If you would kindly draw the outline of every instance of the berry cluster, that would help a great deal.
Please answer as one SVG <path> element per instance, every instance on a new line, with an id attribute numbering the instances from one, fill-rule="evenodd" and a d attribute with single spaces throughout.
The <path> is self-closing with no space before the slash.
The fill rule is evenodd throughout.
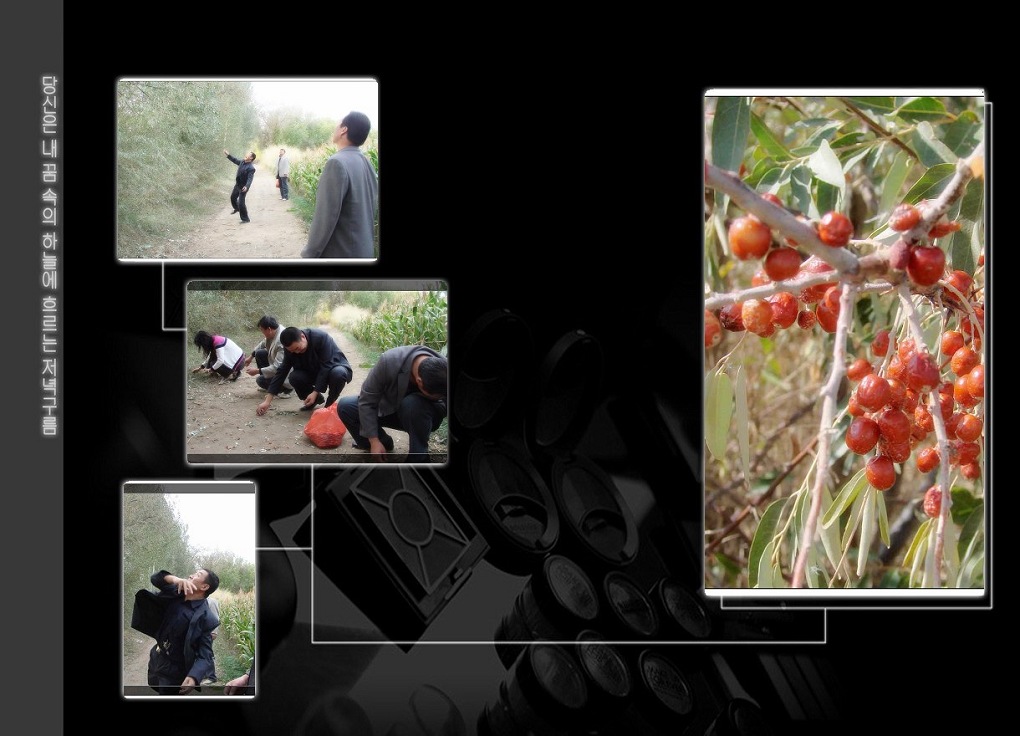
<path id="1" fill-rule="evenodd" d="M 890 249 L 890 267 L 905 271 L 914 284 L 923 288 L 939 285 L 942 304 L 949 310 L 947 323 L 958 328 L 945 331 L 939 344 L 944 364 L 909 337 L 893 345 L 888 329 L 878 331 L 870 344 L 873 361 L 859 356 L 847 367 L 847 377 L 857 385 L 849 398 L 848 411 L 853 418 L 846 433 L 846 447 L 860 455 L 874 453 L 865 466 L 869 483 L 878 490 L 889 490 L 896 481 L 895 464 L 906 463 L 915 451 L 918 470 L 928 473 L 942 462 L 937 445 L 925 442 L 934 432 L 934 421 L 928 406 L 933 397 L 938 403 L 949 440 L 949 463 L 968 479 L 979 478 L 983 421 L 975 409 L 984 398 L 984 365 L 981 361 L 984 305 L 973 298 L 973 277 L 962 271 L 945 272 L 945 252 L 932 242 L 960 228 L 943 216 L 925 235 L 914 232 L 930 204 L 924 201 L 917 206 L 902 204 L 891 213 L 889 228 L 905 234 Z M 796 323 L 802 329 L 820 328 L 832 334 L 838 322 L 841 286 L 836 280 L 776 294 L 764 299 L 750 299 L 705 313 L 705 346 L 712 347 L 722 340 L 722 331 L 748 331 L 765 338 Z M 762 259 L 762 267 L 752 278 L 753 287 L 835 271 L 829 264 L 814 255 L 805 259 L 788 238 L 785 245 L 774 241 L 771 229 L 751 213 L 733 220 L 728 231 L 730 251 L 739 260 Z M 854 233 L 851 222 L 839 212 L 830 212 L 813 224 L 821 241 L 832 247 L 846 247 Z M 930 488 L 924 502 L 925 512 L 937 517 L 939 505 Z M 782 206 L 777 197 L 767 193 L 763 198 Z"/>

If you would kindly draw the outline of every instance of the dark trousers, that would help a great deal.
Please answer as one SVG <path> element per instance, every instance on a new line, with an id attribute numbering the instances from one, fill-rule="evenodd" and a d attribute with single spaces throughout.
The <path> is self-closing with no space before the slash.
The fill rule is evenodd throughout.
<path id="1" fill-rule="evenodd" d="M 289 199 L 289 187 L 288 183 L 289 177 L 287 176 L 279 176 L 278 179 L 280 183 L 280 194 L 283 199 Z"/>
<path id="2" fill-rule="evenodd" d="M 327 379 L 328 389 L 328 395 L 324 406 L 329 406 L 336 402 L 345 385 L 352 379 L 353 375 L 350 368 L 343 366 L 335 366 L 330 372 Z M 317 374 L 300 369 L 292 369 L 288 376 L 291 385 L 301 399 L 305 399 L 312 391 Z"/>
<path id="3" fill-rule="evenodd" d="M 179 695 L 181 686 L 186 674 L 183 670 L 176 665 L 154 645 L 150 650 L 149 663 L 147 673 L 147 684 L 160 695 Z"/>
<path id="4" fill-rule="evenodd" d="M 258 368 L 266 368 L 269 364 L 269 355 L 268 350 L 259 348 L 253 354 L 255 363 Z M 266 377 L 258 374 L 255 378 L 257 386 L 267 390 L 272 380 L 272 377 Z M 290 391 L 292 384 L 289 385 L 289 379 L 284 382 L 282 390 L 285 393 Z"/>
<path id="5" fill-rule="evenodd" d="M 401 402 L 396 413 L 379 418 L 380 435 L 384 435 L 383 426 L 407 432 L 409 438 L 409 447 L 408 462 L 428 462 L 428 436 L 437 429 L 447 414 L 445 404 L 428 399 L 420 394 L 412 393 L 405 396 Z M 338 401 L 338 414 L 357 445 L 367 445 L 369 440 L 360 434 L 360 421 L 358 405 L 358 397 L 344 397 Z"/>
<path id="6" fill-rule="evenodd" d="M 245 202 L 247 192 L 241 192 L 241 187 L 235 184 L 230 197 L 231 204 L 234 209 L 239 211 L 241 221 L 249 221 L 248 213 Z"/>

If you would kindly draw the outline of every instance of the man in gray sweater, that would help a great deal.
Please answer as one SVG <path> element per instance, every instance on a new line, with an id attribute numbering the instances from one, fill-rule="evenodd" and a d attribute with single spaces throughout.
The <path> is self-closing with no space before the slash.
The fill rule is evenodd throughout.
<path id="1" fill-rule="evenodd" d="M 278 321 L 276 317 L 271 315 L 262 315 L 257 325 L 264 336 L 263 340 L 256 345 L 251 354 L 245 361 L 247 375 L 255 376 L 256 384 L 264 390 L 268 389 L 271 380 L 279 369 L 283 362 L 285 351 L 280 341 L 280 334 L 284 328 Z M 293 388 L 288 379 L 284 381 L 280 395 L 285 398 L 291 395 Z M 251 367 L 253 359 L 256 365 Z"/>
<path id="2" fill-rule="evenodd" d="M 384 352 L 366 377 L 358 397 L 341 397 L 338 402 L 338 415 L 350 433 L 356 449 L 366 449 L 377 456 L 393 450 L 394 442 L 382 427 L 394 428 L 408 433 L 409 439 L 409 454 L 406 462 L 428 462 L 428 436 L 440 426 L 447 413 L 446 403 L 448 363 L 446 357 L 424 345 L 399 346 Z"/>

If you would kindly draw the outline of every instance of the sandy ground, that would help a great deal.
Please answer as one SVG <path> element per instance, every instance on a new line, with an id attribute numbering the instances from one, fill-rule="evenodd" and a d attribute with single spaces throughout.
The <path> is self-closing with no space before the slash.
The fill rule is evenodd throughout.
<path id="1" fill-rule="evenodd" d="M 230 184 L 223 191 L 221 208 L 193 231 L 184 236 L 166 240 L 152 257 L 174 259 L 301 259 L 300 253 L 307 240 L 307 227 L 293 211 L 289 200 L 280 200 L 280 190 L 275 187 L 274 162 L 262 162 L 261 167 L 256 160 L 257 171 L 246 200 L 250 224 L 241 224 L 239 214 L 231 214 Z M 225 160 L 224 167 L 231 167 L 230 162 Z"/>

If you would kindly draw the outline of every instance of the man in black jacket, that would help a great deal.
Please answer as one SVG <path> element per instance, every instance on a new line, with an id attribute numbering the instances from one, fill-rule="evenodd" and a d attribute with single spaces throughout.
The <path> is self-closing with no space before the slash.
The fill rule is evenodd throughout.
<path id="1" fill-rule="evenodd" d="M 136 620 L 131 624 L 137 629 L 154 637 L 157 641 L 150 651 L 147 677 L 148 685 L 161 695 L 186 695 L 205 679 L 215 677 L 212 641 L 212 633 L 219 625 L 219 621 L 208 604 L 207 598 L 218 588 L 219 580 L 215 573 L 202 567 L 187 578 L 181 578 L 163 570 L 153 574 L 149 581 L 160 591 L 158 595 L 147 591 L 139 592 L 150 602 L 144 610 L 136 603 Z"/>
<path id="2" fill-rule="evenodd" d="M 225 148 L 224 153 L 230 161 L 238 166 L 235 182 L 230 198 L 233 209 L 231 214 L 240 212 L 240 220 L 242 224 L 250 222 L 245 202 L 246 195 L 250 189 L 255 172 L 255 168 L 252 162 L 256 159 L 256 154 L 251 150 L 242 161 L 230 155 Z"/>
<path id="3" fill-rule="evenodd" d="M 302 411 L 311 411 L 321 404 L 329 406 L 336 402 L 345 385 L 353 379 L 353 373 L 350 363 L 331 336 L 320 329 L 288 327 L 280 333 L 280 341 L 286 351 L 281 365 L 267 388 L 266 396 L 256 409 L 257 415 L 262 416 L 268 411 L 273 399 L 282 389 L 284 381 L 289 377 L 290 383 L 303 402 Z M 328 397 L 323 396 L 328 388 Z"/>

